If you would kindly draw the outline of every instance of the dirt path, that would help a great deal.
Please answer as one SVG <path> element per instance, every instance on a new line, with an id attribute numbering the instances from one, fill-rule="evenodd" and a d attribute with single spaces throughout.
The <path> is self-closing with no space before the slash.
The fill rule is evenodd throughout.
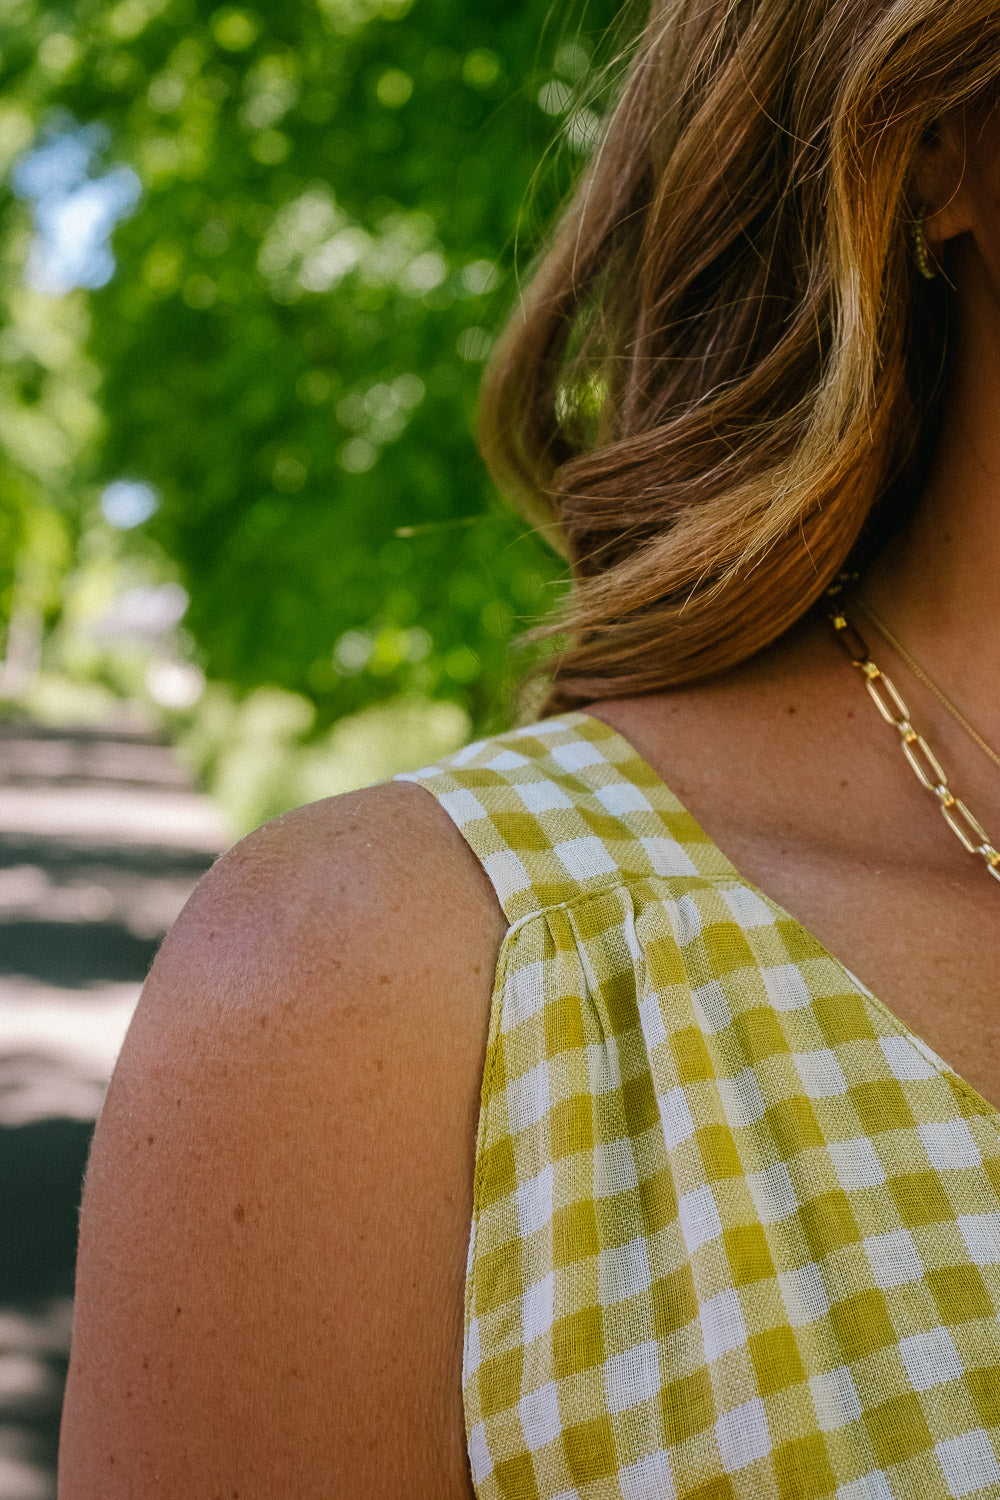
<path id="1" fill-rule="evenodd" d="M 69 1342 L 74 1251 L 80 1185 L 93 1124 L 145 973 L 165 932 L 203 871 L 228 840 L 210 801 L 194 792 L 170 751 L 133 721 L 94 730 L 55 731 L 24 723 L 0 723 L 0 1500 L 53 1500 L 59 1411 Z"/>

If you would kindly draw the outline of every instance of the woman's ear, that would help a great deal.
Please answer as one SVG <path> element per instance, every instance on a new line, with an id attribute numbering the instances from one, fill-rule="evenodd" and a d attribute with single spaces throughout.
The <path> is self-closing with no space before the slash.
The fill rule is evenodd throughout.
<path id="1" fill-rule="evenodd" d="M 975 222 L 974 207 L 968 185 L 966 122 L 963 114 L 950 116 L 934 122 L 926 132 L 915 157 L 913 167 L 913 192 L 916 203 L 926 208 L 925 232 L 928 243 L 936 249 L 957 235 L 973 230 Z"/>

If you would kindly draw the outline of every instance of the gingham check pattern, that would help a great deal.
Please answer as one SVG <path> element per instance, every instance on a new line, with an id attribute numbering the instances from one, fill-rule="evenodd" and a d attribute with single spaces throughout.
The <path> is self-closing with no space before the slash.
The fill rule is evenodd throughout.
<path id="1" fill-rule="evenodd" d="M 480 1500 L 810 1500 L 936 1500 L 1000 1495 L 1000 1115 L 780 908 L 743 880 L 621 735 L 579 712 L 469 745 L 434 766 L 405 776 L 437 796 L 485 867 L 511 923 L 498 963 L 483 1084 L 466 1286 L 463 1379 L 469 1459 Z"/>

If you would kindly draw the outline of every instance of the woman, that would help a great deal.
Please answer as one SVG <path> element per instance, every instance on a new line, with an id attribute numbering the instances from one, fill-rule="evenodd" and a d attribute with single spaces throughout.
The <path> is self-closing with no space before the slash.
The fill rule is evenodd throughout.
<path id="1" fill-rule="evenodd" d="M 977 822 L 1000 837 L 1000 634 L 994 600 L 1000 548 L 1000 11 L 988 0 L 661 0 L 650 20 L 592 166 L 492 366 L 483 407 L 486 450 L 499 476 L 571 558 L 576 584 L 563 650 L 534 721 L 411 775 L 278 818 L 221 860 L 189 904 L 154 965 L 110 1090 L 89 1166 L 62 1463 L 64 1500 L 152 1496 L 585 1500 L 836 1495 L 843 1500 L 1000 1495 L 1000 1025 L 997 1009 L 997 855 Z M 899 727 L 883 723 L 858 665 Z"/>

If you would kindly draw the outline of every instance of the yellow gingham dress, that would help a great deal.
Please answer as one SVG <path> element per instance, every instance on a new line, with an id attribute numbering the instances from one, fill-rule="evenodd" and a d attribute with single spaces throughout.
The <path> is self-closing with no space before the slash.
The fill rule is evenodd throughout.
<path id="1" fill-rule="evenodd" d="M 439 800 L 483 864 L 510 922 L 495 977 L 476 1151 L 474 1205 L 466 1277 L 463 1382 L 469 1460 L 479 1500 L 917 1500 L 1000 1495 L 1000 1115 L 783 910 L 740 875 L 627 742 L 601 721 L 578 711 L 475 743 L 404 779 L 421 784 Z"/>

